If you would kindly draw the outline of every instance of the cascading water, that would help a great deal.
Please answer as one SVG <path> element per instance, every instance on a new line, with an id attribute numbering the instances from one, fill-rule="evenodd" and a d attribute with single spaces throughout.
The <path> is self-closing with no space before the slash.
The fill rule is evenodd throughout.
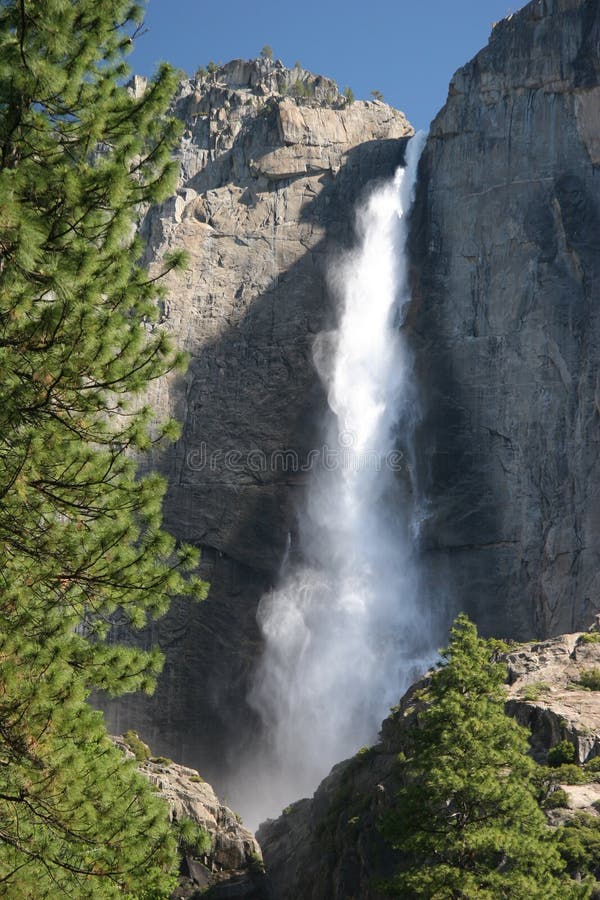
<path id="1" fill-rule="evenodd" d="M 333 764 L 374 739 L 382 719 L 416 673 L 431 661 L 427 617 L 419 607 L 414 551 L 414 518 L 407 509 L 406 462 L 397 451 L 400 432 L 408 430 L 415 410 L 406 351 L 398 326 L 406 299 L 406 216 L 412 201 L 418 161 L 425 137 L 419 134 L 408 143 L 406 167 L 398 170 L 393 180 L 375 190 L 357 216 L 358 247 L 339 262 L 331 274 L 332 286 L 341 301 L 338 331 L 319 335 L 315 344 L 315 364 L 326 385 L 331 413 L 320 464 L 312 473 L 306 512 L 300 523 L 299 540 L 302 563 L 286 562 L 279 587 L 260 601 L 259 620 L 265 639 L 265 653 L 250 700 L 263 718 L 268 744 L 252 777 L 256 794 L 244 815 L 252 822 L 277 813 L 290 801 L 311 793 Z"/>

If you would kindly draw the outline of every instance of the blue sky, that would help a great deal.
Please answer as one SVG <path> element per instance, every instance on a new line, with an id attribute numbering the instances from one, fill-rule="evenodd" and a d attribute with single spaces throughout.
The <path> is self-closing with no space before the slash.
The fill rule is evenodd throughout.
<path id="1" fill-rule="evenodd" d="M 509 4 L 510 0 L 372 0 L 337 2 L 316 0 L 148 0 L 146 21 L 147 31 L 139 40 L 129 59 L 133 72 L 149 75 L 160 60 L 167 60 L 190 74 L 210 60 L 221 63 L 237 57 L 256 57 L 265 43 L 290 67 L 298 60 L 311 71 L 334 78 L 341 87 L 350 86 L 358 99 L 368 99 L 373 88 L 382 92 L 386 101 L 404 111 L 416 128 L 425 128 L 445 101 L 450 76 L 487 43 L 493 22 L 520 8 L 524 3 Z"/>

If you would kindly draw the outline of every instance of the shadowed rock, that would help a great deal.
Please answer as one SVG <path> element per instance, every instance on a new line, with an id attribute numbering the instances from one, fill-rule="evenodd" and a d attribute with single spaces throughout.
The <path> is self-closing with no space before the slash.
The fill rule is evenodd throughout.
<path id="1" fill-rule="evenodd" d="M 587 626 L 600 604 L 600 385 L 597 360 L 600 354 L 600 201 L 598 120 L 600 115 L 600 86 L 597 47 L 600 30 L 600 8 L 595 0 L 536 0 L 495 26 L 487 47 L 453 76 L 446 105 L 434 120 L 422 160 L 412 228 L 413 298 L 410 336 L 416 350 L 418 377 L 427 412 L 418 436 L 419 490 L 427 500 L 423 539 L 434 592 L 447 594 L 455 608 L 466 609 L 487 632 L 519 638 L 542 637 Z"/>

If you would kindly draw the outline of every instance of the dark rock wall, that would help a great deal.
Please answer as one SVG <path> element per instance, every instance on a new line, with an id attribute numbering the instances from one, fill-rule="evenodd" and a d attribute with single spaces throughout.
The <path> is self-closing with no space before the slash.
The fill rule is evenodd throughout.
<path id="1" fill-rule="evenodd" d="M 413 300 L 410 323 L 425 414 L 417 439 L 418 481 L 425 503 L 423 542 L 433 592 L 451 597 L 451 608 L 467 610 L 487 632 L 519 638 L 545 636 L 586 626 L 600 605 L 600 462 L 599 457 L 600 343 L 600 6 L 596 0 L 536 0 L 494 27 L 487 47 L 453 76 L 447 103 L 432 124 L 421 166 L 412 228 Z"/>

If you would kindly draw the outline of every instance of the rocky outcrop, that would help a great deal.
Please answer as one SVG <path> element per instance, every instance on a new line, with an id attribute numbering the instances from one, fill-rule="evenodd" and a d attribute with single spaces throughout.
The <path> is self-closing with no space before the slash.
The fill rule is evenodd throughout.
<path id="1" fill-rule="evenodd" d="M 543 761 L 548 748 L 568 739 L 575 749 L 575 762 L 582 763 L 600 755 L 600 701 L 598 693 L 584 688 L 586 673 L 597 671 L 600 680 L 600 634 L 593 632 L 593 639 L 587 634 L 568 634 L 542 643 L 524 645 L 508 655 L 510 688 L 507 711 L 532 732 L 532 753 L 539 761 Z"/>
<path id="2" fill-rule="evenodd" d="M 381 900 L 390 895 L 377 883 L 392 875 L 399 857 L 384 840 L 378 830 L 378 821 L 399 787 L 393 770 L 398 749 L 386 744 L 380 744 L 336 766 L 319 787 L 312 799 L 304 799 L 290 805 L 277 820 L 268 820 L 259 827 L 257 837 L 262 847 L 270 886 L 277 900 Z"/>
<path id="3" fill-rule="evenodd" d="M 274 894 L 280 900 L 383 900 L 387 895 L 381 884 L 400 862 L 400 854 L 385 843 L 378 830 L 378 820 L 393 802 L 399 786 L 397 756 L 406 746 L 405 733 L 414 724 L 415 692 L 424 686 L 427 676 L 411 688 L 383 724 L 378 744 L 337 765 L 319 787 L 313 798 L 293 803 L 278 820 L 264 822 L 257 833 Z M 532 730 L 532 755 L 544 764 L 549 749 L 564 740 L 574 744 L 577 762 L 583 763 L 600 754 L 600 705 L 598 693 L 581 688 L 585 673 L 596 670 L 600 679 L 600 633 L 590 634 L 569 634 L 538 644 L 521 644 L 505 655 L 508 668 L 507 712 Z M 600 800 L 600 774 L 593 772 L 589 774 L 589 784 L 562 784 L 569 808 L 548 810 L 549 824 L 560 824 L 581 811 L 597 816 L 596 802 Z"/>
<path id="4" fill-rule="evenodd" d="M 598 178 L 600 95 L 600 7 L 595 0 L 535 0 L 494 27 L 487 47 L 453 76 L 446 105 L 434 120 L 421 164 L 411 242 L 414 300 L 410 322 L 425 413 L 418 441 L 420 491 L 427 499 L 423 539 L 434 595 L 451 595 L 454 607 L 465 609 L 489 632 L 520 638 L 543 637 L 587 626 L 600 604 L 599 404 L 600 304 L 600 182 Z"/>
<path id="5" fill-rule="evenodd" d="M 142 639 L 159 644 L 166 654 L 166 665 L 155 696 L 102 702 L 113 731 L 136 727 L 157 751 L 200 766 L 210 780 L 224 788 L 228 765 L 238 766 L 240 744 L 247 748 L 257 721 L 246 701 L 249 678 L 261 644 L 254 613 L 260 596 L 271 587 L 295 524 L 295 498 L 308 477 L 302 466 L 316 441 L 325 402 L 311 359 L 313 335 L 332 324 L 334 313 L 326 282 L 326 261 L 347 245 L 352 232 L 354 204 L 368 182 L 389 176 L 402 159 L 405 139 L 413 130 L 402 114 L 380 102 L 346 102 L 332 81 L 267 60 L 237 61 L 183 83 L 173 109 L 185 125 L 179 152 L 181 175 L 178 193 L 161 208 L 150 212 L 142 226 L 151 268 L 169 251 L 185 248 L 191 259 L 186 273 L 169 277 L 162 324 L 191 356 L 187 375 L 158 382 L 148 398 L 162 416 L 173 414 L 182 422 L 183 434 L 176 447 L 150 462 L 167 476 L 169 487 L 164 511 L 166 527 L 179 538 L 203 549 L 203 574 L 212 584 L 209 600 L 200 605 L 176 602 L 168 617 Z M 143 92 L 144 81 L 137 79 L 132 89 Z"/>
<path id="6" fill-rule="evenodd" d="M 210 847 L 199 856 L 190 848 L 183 848 L 182 871 L 179 887 L 172 896 L 174 900 L 202 895 L 214 898 L 247 898 L 251 900 L 263 900 L 267 896 L 262 871 L 263 867 L 260 847 L 251 832 L 244 827 L 238 815 L 219 800 L 211 786 L 193 769 L 178 764 L 167 758 L 149 756 L 149 749 L 135 737 L 134 749 L 143 748 L 148 754 L 148 759 L 138 758 L 138 770 L 151 783 L 158 794 L 168 804 L 170 819 L 174 825 L 190 818 L 210 836 Z M 134 758 L 131 743 L 126 736 L 111 738 L 128 758 Z M 210 894 L 204 893 L 210 888 Z"/>

